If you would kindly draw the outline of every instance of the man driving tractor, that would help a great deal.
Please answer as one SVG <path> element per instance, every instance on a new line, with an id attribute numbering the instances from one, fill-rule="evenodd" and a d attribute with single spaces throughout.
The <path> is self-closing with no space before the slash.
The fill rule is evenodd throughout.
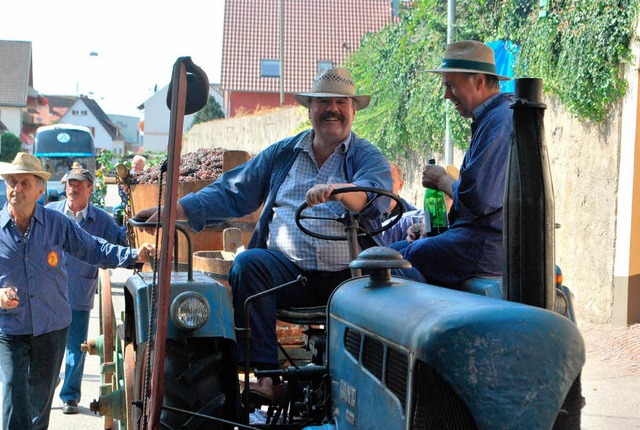
<path id="1" fill-rule="evenodd" d="M 251 316 L 252 337 L 251 350 L 251 365 L 259 370 L 277 369 L 276 307 L 324 305 L 335 287 L 351 276 L 348 266 L 350 262 L 349 249 L 346 242 L 332 242 L 313 238 L 300 231 L 295 222 L 296 209 L 305 200 L 316 217 L 335 217 L 346 210 L 362 211 L 362 224 L 379 228 L 382 214 L 387 210 L 389 199 L 376 199 L 365 208 L 373 196 L 360 192 L 330 195 L 335 189 L 358 186 L 392 190 L 389 165 L 382 153 L 372 144 L 352 133 L 351 128 L 356 112 L 368 106 L 371 97 L 357 94 L 349 71 L 342 68 L 324 70 L 317 76 L 309 92 L 296 94 L 295 99 L 307 109 L 313 128 L 273 144 L 246 163 L 224 174 L 217 180 L 199 192 L 190 194 L 179 200 L 176 210 L 176 218 L 185 220 L 196 230 L 249 214 L 264 205 L 261 215 L 249 244 L 250 249 L 236 256 L 228 277 L 233 293 L 236 327 L 244 327 L 243 304 L 247 297 L 294 280 L 302 274 L 310 281 L 304 286 L 297 286 L 259 300 Z M 251 394 L 265 404 L 276 403 L 286 391 L 279 378 L 263 377 L 249 387 Z M 314 228 L 323 234 L 332 235 L 345 234 L 340 223 L 318 222 Z M 154 222 L 160 215 L 154 207 L 138 212 L 136 218 Z"/>

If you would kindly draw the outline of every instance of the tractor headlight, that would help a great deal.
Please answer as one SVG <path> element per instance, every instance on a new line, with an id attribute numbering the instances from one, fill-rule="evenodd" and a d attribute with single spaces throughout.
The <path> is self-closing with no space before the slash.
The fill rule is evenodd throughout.
<path id="1" fill-rule="evenodd" d="M 210 310 L 209 304 L 203 295 L 195 292 L 185 292 L 178 295 L 171 304 L 170 310 L 170 314 L 173 321 L 180 329 L 192 331 L 201 328 L 205 324 L 209 318 Z"/>

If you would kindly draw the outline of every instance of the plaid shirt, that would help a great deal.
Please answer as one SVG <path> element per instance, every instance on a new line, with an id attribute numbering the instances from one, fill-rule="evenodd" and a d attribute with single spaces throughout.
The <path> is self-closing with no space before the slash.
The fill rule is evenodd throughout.
<path id="1" fill-rule="evenodd" d="M 347 268 L 350 261 L 347 241 L 329 241 L 314 238 L 302 232 L 295 224 L 295 213 L 300 204 L 305 201 L 307 191 L 316 184 L 339 183 L 347 183 L 344 165 L 351 135 L 336 148 L 334 152 L 321 167 L 317 166 L 311 144 L 314 133 L 309 133 L 295 146 L 301 150 L 279 191 L 275 201 L 273 217 L 269 227 L 268 248 L 280 251 L 299 267 L 304 270 L 337 271 Z M 341 223 L 322 220 L 303 220 L 303 225 L 309 230 L 331 236 L 345 236 L 344 227 Z M 333 212 L 337 205 L 320 204 L 306 210 L 305 215 L 320 217 L 338 217 L 340 213 Z"/>

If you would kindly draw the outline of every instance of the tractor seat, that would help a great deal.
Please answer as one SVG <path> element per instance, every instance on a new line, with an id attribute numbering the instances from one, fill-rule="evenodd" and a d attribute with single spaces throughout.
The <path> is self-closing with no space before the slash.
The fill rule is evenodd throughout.
<path id="1" fill-rule="evenodd" d="M 311 307 L 294 307 L 277 309 L 276 314 L 277 319 L 290 324 L 305 325 L 321 325 L 326 324 L 326 306 L 315 306 Z"/>
<path id="2" fill-rule="evenodd" d="M 494 298 L 502 298 L 503 291 L 502 290 L 502 276 L 486 275 L 479 275 L 474 277 L 467 279 L 460 284 L 456 289 L 470 293 L 482 295 Z"/>

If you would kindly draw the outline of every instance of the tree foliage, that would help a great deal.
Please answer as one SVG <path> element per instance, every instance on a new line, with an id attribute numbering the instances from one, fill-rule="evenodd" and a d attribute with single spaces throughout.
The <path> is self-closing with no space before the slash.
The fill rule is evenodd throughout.
<path id="1" fill-rule="evenodd" d="M 533 13 L 520 31 L 522 50 L 516 70 L 519 76 L 533 76 L 542 78 L 545 82 L 545 89 L 558 96 L 568 109 L 579 117 L 599 122 L 604 121 L 612 105 L 625 94 L 626 83 L 621 74 L 620 64 L 631 64 L 632 56 L 629 45 L 634 35 L 634 26 L 638 9 L 638 0 L 565 0 L 551 2 L 549 9 L 543 12 L 544 17 Z"/>
<path id="2" fill-rule="evenodd" d="M 210 121 L 215 119 L 224 118 L 225 115 L 221 107 L 218 103 L 213 97 L 214 96 L 209 95 L 208 101 L 205 107 L 196 113 L 194 117 L 193 125 Z"/>
<path id="3" fill-rule="evenodd" d="M 539 0 L 457 0 L 454 40 L 472 39 L 481 41 L 510 40 L 522 48 L 515 67 L 517 76 L 543 78 L 547 92 L 557 96 L 569 110 L 584 120 L 603 121 L 611 107 L 624 94 L 625 83 L 620 77 L 620 65 L 631 60 L 630 46 L 638 8 L 636 0 L 549 0 L 548 10 L 540 10 Z M 439 76 L 428 72 L 440 64 L 446 46 L 447 2 L 439 0 L 419 0 L 403 12 L 399 21 L 374 34 L 365 35 L 359 50 L 348 59 L 346 66 L 350 68 L 360 93 L 373 95 L 370 107 L 358 113 L 353 129 L 377 144 L 388 156 L 417 151 L 424 154 L 441 152 L 445 136 L 445 110 L 448 104 L 444 101 Z M 455 146 L 465 148 L 469 139 L 469 123 L 452 112 L 450 119 L 451 136 Z"/>
<path id="4" fill-rule="evenodd" d="M 18 152 L 22 151 L 22 142 L 19 137 L 9 132 L 4 132 L 0 137 L 0 161 L 7 162 L 12 162 Z"/>

